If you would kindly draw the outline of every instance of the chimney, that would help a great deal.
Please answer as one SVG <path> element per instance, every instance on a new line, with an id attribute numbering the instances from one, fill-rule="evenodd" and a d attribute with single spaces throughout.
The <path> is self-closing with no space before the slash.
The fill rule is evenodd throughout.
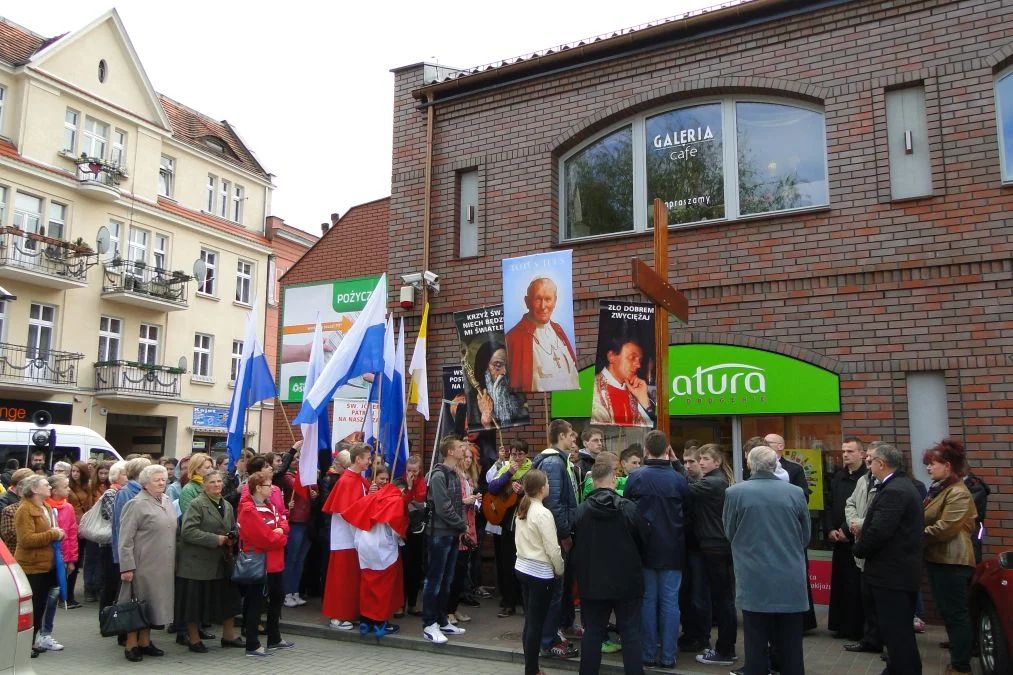
<path id="1" fill-rule="evenodd" d="M 327 233 L 330 227 L 329 223 L 325 222 L 320 224 L 321 231 L 322 235 Z"/>
<path id="2" fill-rule="evenodd" d="M 335 213 L 330 214 L 331 223 L 332 227 L 336 225 L 340 219 L 340 218 L 339 214 Z"/>
<path id="3" fill-rule="evenodd" d="M 269 241 L 272 241 L 276 230 L 284 226 L 284 220 L 280 217 L 274 216 L 273 215 L 267 217 L 266 221 L 265 236 Z"/>

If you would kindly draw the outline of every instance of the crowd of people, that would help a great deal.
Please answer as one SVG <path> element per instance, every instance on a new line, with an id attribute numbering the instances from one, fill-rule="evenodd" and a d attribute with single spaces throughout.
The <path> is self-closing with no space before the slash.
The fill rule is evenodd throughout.
<path id="1" fill-rule="evenodd" d="M 567 420 L 553 420 L 548 427 L 549 448 L 533 452 L 525 440 L 512 440 L 486 461 L 476 444 L 454 435 L 443 438 L 427 475 L 419 456 L 410 456 L 401 471 L 385 466 L 365 443 L 338 443 L 329 469 L 304 482 L 298 474 L 300 442 L 284 453 L 243 453 L 229 472 L 226 459 L 201 453 L 155 462 L 143 455 L 112 463 L 89 461 L 54 464 L 53 473 L 9 465 L 0 499 L 0 533 L 29 578 L 34 596 L 34 655 L 64 649 L 53 635 L 56 605 L 79 608 L 74 589 L 83 567 L 84 602 L 105 607 L 134 598 L 147 602 L 150 626 L 118 637 L 128 661 L 164 655 L 151 639 L 153 630 L 164 628 L 192 653 L 207 653 L 211 626 L 223 627 L 219 644 L 259 658 L 295 647 L 280 634 L 280 613 L 318 595 L 330 628 L 382 637 L 401 630 L 395 619 L 419 616 L 423 638 L 438 645 L 467 632 L 468 611 L 492 592 L 481 584 L 483 537 L 492 536 L 500 619 L 523 612 L 525 673 L 541 673 L 540 659 L 579 659 L 581 673 L 598 673 L 602 655 L 621 651 L 626 673 L 676 666 L 681 652 L 704 664 L 744 667 L 732 673 L 804 673 L 802 634 L 815 627 L 806 553 L 813 534 L 808 485 L 802 467 L 784 457 L 785 441 L 775 433 L 746 442 L 746 480 L 736 483 L 729 459 L 718 445 L 687 441 L 679 457 L 662 431 L 652 431 L 617 454 L 606 450 L 602 431 L 591 427 L 578 436 Z M 946 439 L 920 456 L 932 483 L 927 488 L 906 471 L 902 453 L 891 444 L 848 437 L 842 442 L 841 467 L 831 476 L 822 526 L 834 553 L 828 627 L 848 651 L 881 652 L 890 673 L 921 673 L 915 634 L 925 628 L 920 582 L 923 563 L 949 639 L 952 672 L 970 672 L 972 641 L 967 588 L 980 553 L 988 487 L 968 470 L 963 444 Z M 263 555 L 263 575 L 252 581 L 232 579 L 237 557 Z M 743 620 L 743 660 L 736 651 L 739 609 Z"/>

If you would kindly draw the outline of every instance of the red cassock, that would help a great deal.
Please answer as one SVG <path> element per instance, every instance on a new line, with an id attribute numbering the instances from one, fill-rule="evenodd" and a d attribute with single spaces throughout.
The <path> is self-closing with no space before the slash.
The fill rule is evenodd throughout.
<path id="1" fill-rule="evenodd" d="M 323 508 L 323 512 L 332 514 L 331 525 L 331 550 L 321 613 L 329 618 L 347 621 L 356 621 L 360 618 L 359 597 L 360 572 L 354 540 L 354 530 L 341 515 L 357 502 L 365 498 L 369 488 L 369 482 L 359 474 L 349 470 L 345 470 L 332 490 Z"/>
<path id="2" fill-rule="evenodd" d="M 407 509 L 400 490 L 391 484 L 387 485 L 357 502 L 343 513 L 346 522 L 356 529 L 354 537 L 361 576 L 359 591 L 360 612 L 363 617 L 379 622 L 388 620 L 404 603 L 403 577 L 399 546 L 404 540 L 409 522 Z"/>

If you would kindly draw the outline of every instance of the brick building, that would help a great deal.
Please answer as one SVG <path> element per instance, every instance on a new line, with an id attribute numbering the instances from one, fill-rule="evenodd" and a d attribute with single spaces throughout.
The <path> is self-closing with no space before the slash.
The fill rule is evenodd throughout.
<path id="1" fill-rule="evenodd" d="M 439 368 L 460 359 L 452 312 L 501 302 L 501 259 L 556 249 L 573 249 L 577 366 L 593 368 L 600 298 L 642 299 L 628 277 L 631 256 L 653 261 L 650 202 L 661 197 L 669 208 L 669 281 L 690 298 L 690 323 L 670 326 L 672 369 L 693 383 L 693 373 L 762 360 L 767 390 L 758 407 L 744 406 L 725 390 L 684 391 L 672 401 L 673 445 L 689 437 L 727 445 L 741 470 L 741 442 L 754 435 L 780 432 L 821 480 L 836 460 L 843 435 L 892 440 L 912 457 L 915 475 L 922 473 L 921 451 L 947 434 L 966 441 L 972 467 L 992 486 L 986 551 L 1013 544 L 1013 406 L 1008 395 L 1013 367 L 1011 276 L 1013 269 L 1013 36 L 1013 6 L 997 1 L 753 1 L 696 13 L 464 71 L 421 63 L 395 69 L 392 185 L 386 236 L 390 277 L 429 268 L 440 275 L 441 292 L 432 301 L 429 332 L 431 400 L 438 400 Z M 301 274 L 331 274 L 336 260 L 349 265 L 367 241 L 325 256 L 333 231 L 298 265 Z M 575 395 L 556 395 L 549 412 L 587 423 Z M 422 437 L 418 416 L 409 417 L 412 442 L 431 447 L 434 422 Z M 508 431 L 540 446 L 545 438 L 541 424 Z M 544 420 L 549 399 L 529 394 L 531 420 Z M 409 336 L 414 337 L 421 307 L 409 313 Z"/>

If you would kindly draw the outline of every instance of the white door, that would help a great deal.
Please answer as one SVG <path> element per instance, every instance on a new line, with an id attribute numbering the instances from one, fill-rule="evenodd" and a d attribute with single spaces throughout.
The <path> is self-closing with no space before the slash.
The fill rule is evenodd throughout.
<path id="1" fill-rule="evenodd" d="M 26 361 L 26 379 L 42 382 L 55 381 L 53 356 L 51 352 L 55 325 L 55 308 L 51 306 L 33 303 L 30 307 Z"/>

